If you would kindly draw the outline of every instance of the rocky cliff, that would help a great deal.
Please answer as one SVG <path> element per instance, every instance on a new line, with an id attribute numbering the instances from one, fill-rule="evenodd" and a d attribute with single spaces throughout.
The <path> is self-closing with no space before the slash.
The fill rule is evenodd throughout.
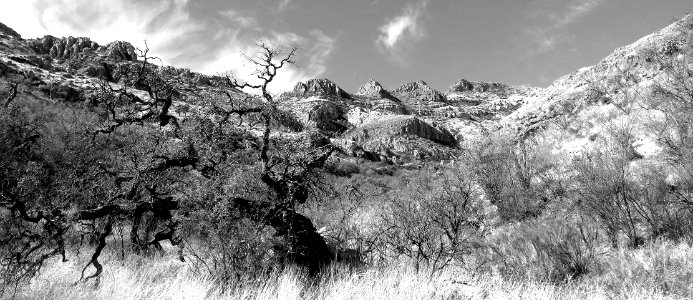
<path id="1" fill-rule="evenodd" d="M 419 81 L 407 83 L 404 84 L 393 91 L 393 95 L 399 99 L 405 102 L 410 103 L 414 103 L 423 101 L 424 103 L 435 102 L 445 102 L 445 97 L 441 93 L 430 87 L 427 83 L 420 79 Z"/>
<path id="2" fill-rule="evenodd" d="M 356 94 L 361 96 L 375 98 L 392 98 L 391 94 L 381 86 L 382 85 L 373 79 L 370 79 L 368 82 L 361 86 L 359 88 Z"/>
<path id="3" fill-rule="evenodd" d="M 459 79 L 443 94 L 422 81 L 411 82 L 389 91 L 372 78 L 351 94 L 328 79 L 313 79 L 296 84 L 293 91 L 279 97 L 281 109 L 292 113 L 300 126 L 290 126 L 294 131 L 313 130 L 326 134 L 345 149 L 363 149 L 391 157 L 404 155 L 408 152 L 429 153 L 418 156 L 434 158 L 453 157 L 460 141 L 471 141 L 491 132 L 506 131 L 518 138 L 537 137 L 556 153 L 576 153 L 594 146 L 595 137 L 604 137 L 615 121 L 631 125 L 635 138 L 632 146 L 639 153 L 654 153 L 646 149 L 656 149 L 653 134 L 644 121 L 654 115 L 645 106 L 651 86 L 667 81 L 665 67 L 656 57 L 667 57 L 690 66 L 693 54 L 684 51 L 692 40 L 693 22 L 690 16 L 631 45 L 618 49 L 595 66 L 584 68 L 558 79 L 548 88 L 519 87 L 498 83 Z M 100 79 L 118 83 L 118 70 L 138 61 L 137 51 L 130 43 L 117 41 L 103 46 L 83 37 L 60 38 L 49 36 L 25 41 L 12 29 L 0 24 L 0 63 L 4 69 L 20 73 L 31 73 L 37 87 L 50 85 L 67 86 L 78 95 L 71 101 L 82 101 Z M 158 70 L 178 85 L 198 92 L 184 93 L 179 102 L 174 103 L 173 108 L 193 107 L 200 112 L 197 100 L 213 94 L 207 90 L 222 85 L 223 79 L 171 67 L 162 67 Z M 138 96 L 147 97 L 145 91 L 135 91 Z M 243 93 L 233 90 L 235 96 Z"/>
<path id="4" fill-rule="evenodd" d="M 101 46 L 85 37 L 76 37 L 58 38 L 48 35 L 41 38 L 29 40 L 28 45 L 35 50 L 37 54 L 46 55 L 53 59 L 72 59 L 93 54 L 101 55 L 112 59 L 119 60 L 133 61 L 137 60 L 137 55 L 134 46 L 126 42 L 121 41 L 117 41 L 110 43 L 105 46 Z"/>
<path id="5" fill-rule="evenodd" d="M 351 98 L 349 94 L 331 81 L 327 79 L 312 79 L 305 82 L 300 82 L 296 84 L 293 90 L 293 95 L 300 97 L 304 97 L 317 96 L 328 97 Z"/>
<path id="6" fill-rule="evenodd" d="M 0 22 L 0 34 L 15 38 L 17 38 L 21 39 L 21 35 L 11 28 Z"/>

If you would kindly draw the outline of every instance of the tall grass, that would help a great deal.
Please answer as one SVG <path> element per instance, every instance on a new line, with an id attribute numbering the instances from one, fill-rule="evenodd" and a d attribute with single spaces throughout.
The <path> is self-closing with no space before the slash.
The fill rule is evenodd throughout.
<path id="1" fill-rule="evenodd" d="M 86 257 L 74 259 L 67 263 L 52 260 L 39 276 L 27 285 L 20 287 L 16 295 L 17 299 L 263 299 L 689 299 L 693 298 L 693 246 L 685 243 L 656 242 L 637 250 L 615 250 L 599 256 L 597 270 L 576 280 L 560 284 L 522 279 L 506 278 L 488 273 L 475 273 L 459 267 L 449 268 L 432 276 L 425 272 L 416 272 L 406 264 L 395 264 L 385 267 L 375 267 L 354 271 L 334 269 L 320 280 L 309 280 L 301 272 L 291 269 L 269 275 L 255 282 L 246 282 L 225 290 L 218 288 L 213 279 L 198 273 L 188 264 L 167 256 L 148 258 L 130 256 L 123 259 L 114 255 L 108 255 L 104 264 L 105 271 L 97 287 L 94 281 L 76 284 Z"/>

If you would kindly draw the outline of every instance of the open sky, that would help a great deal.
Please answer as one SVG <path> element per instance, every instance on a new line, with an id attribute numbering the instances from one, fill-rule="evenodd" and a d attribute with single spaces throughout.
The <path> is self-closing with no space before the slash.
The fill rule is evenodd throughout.
<path id="1" fill-rule="evenodd" d="M 261 38 L 276 46 L 300 45 L 298 67 L 285 70 L 274 84 L 274 91 L 289 89 L 297 82 L 312 78 L 329 78 L 348 91 L 353 92 L 370 78 L 374 78 L 388 89 L 393 89 L 406 82 L 422 79 L 438 90 L 445 90 L 459 78 L 522 85 L 546 86 L 559 77 L 582 67 L 594 64 L 617 48 L 666 26 L 693 9 L 691 0 L 0 0 L 0 21 L 13 28 L 26 39 L 50 34 L 56 36 L 87 36 L 101 44 L 123 39 L 143 48 L 145 39 L 153 55 L 162 58 L 165 63 L 209 74 L 232 71 L 243 77 L 249 74 L 249 65 L 242 60 L 240 53 L 254 54 L 254 42 Z"/>

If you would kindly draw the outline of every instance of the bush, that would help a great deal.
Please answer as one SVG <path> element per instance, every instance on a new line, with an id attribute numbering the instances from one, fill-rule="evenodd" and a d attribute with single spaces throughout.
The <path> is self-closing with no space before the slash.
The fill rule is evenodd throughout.
<path id="1" fill-rule="evenodd" d="M 471 163 L 474 167 L 474 172 L 479 183 L 483 188 L 486 195 L 494 205 L 498 206 L 498 213 L 504 221 L 519 221 L 539 217 L 553 195 L 549 192 L 556 189 L 555 180 L 549 176 L 549 170 L 553 167 L 550 157 L 546 154 L 539 151 L 540 147 L 537 143 L 530 139 L 517 142 L 504 135 L 500 134 L 492 137 L 470 149 L 473 159 Z"/>
<path id="2" fill-rule="evenodd" d="M 473 180 L 473 174 L 468 165 L 458 164 L 439 169 L 428 168 L 407 176 L 398 184 L 400 188 L 389 195 L 382 217 L 384 251 L 395 256 L 403 256 L 413 260 L 417 272 L 424 267 L 434 273 L 441 270 L 451 264 L 464 261 L 464 257 L 479 247 L 488 227 L 493 220 L 495 211 L 488 202 L 483 199 L 481 190 Z"/>
<path id="3" fill-rule="evenodd" d="M 688 235 L 691 228 L 691 211 L 680 198 L 680 193 L 667 182 L 667 171 L 665 167 L 657 164 L 648 164 L 642 163 L 634 165 L 633 161 L 639 159 L 632 147 L 633 138 L 628 128 L 611 128 L 611 136 L 607 136 L 600 145 L 599 150 L 593 150 L 574 162 L 576 190 L 575 197 L 576 202 L 584 214 L 598 222 L 609 237 L 613 247 L 619 247 L 619 234 L 623 233 L 628 240 L 628 247 L 639 247 L 645 242 L 645 238 L 654 239 L 665 237 L 678 240 Z"/>
<path id="4" fill-rule="evenodd" d="M 513 228 L 507 228 L 492 238 L 489 249 L 489 255 L 485 260 L 488 265 L 482 267 L 493 269 L 504 277 L 514 279 L 526 279 L 559 283 L 578 279 L 588 274 L 598 268 L 598 252 L 599 238 L 597 229 L 588 223 L 573 216 L 568 216 L 564 219 L 555 218 L 540 220 L 533 220 L 518 224 Z"/>

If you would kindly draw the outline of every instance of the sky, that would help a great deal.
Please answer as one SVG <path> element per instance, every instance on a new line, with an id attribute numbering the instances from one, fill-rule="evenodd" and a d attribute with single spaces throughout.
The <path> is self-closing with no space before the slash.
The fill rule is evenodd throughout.
<path id="1" fill-rule="evenodd" d="M 257 53 L 256 41 L 262 40 L 280 49 L 298 45 L 297 67 L 283 68 L 270 87 L 274 91 L 290 90 L 296 82 L 314 78 L 328 78 L 351 93 L 372 77 L 389 90 L 407 82 L 423 80 L 436 89 L 444 91 L 459 79 L 499 82 L 515 85 L 546 86 L 559 77 L 582 67 L 593 65 L 615 50 L 672 23 L 693 8 L 691 0 L 0 0 L 0 21 L 20 33 L 23 38 L 34 38 L 49 34 L 56 36 L 86 36 L 101 44 L 117 40 L 127 41 L 140 48 L 149 47 L 151 55 L 159 57 L 164 63 L 207 74 L 232 73 L 253 83 L 250 76 L 253 67 L 244 60 L 241 53 L 252 56 Z"/>

